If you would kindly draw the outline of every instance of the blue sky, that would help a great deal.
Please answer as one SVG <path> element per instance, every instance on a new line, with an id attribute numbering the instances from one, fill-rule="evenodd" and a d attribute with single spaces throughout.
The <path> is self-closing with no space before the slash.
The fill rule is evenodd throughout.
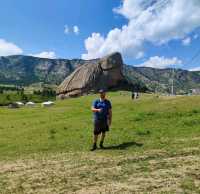
<path id="1" fill-rule="evenodd" d="M 87 59 L 101 57 L 117 50 L 122 53 L 125 63 L 132 65 L 153 66 L 151 67 L 164 68 L 173 65 L 181 68 L 192 69 L 200 67 L 200 56 L 195 59 L 191 64 L 187 63 L 200 48 L 200 5 L 199 0 L 186 1 L 174 0 L 127 0 L 123 1 L 117 0 L 2 0 L 0 8 L 0 56 L 16 54 L 20 54 L 54 58 L 82 58 Z M 181 14 L 170 14 L 170 9 L 178 13 L 181 11 Z M 66 25 L 69 32 L 64 32 Z M 77 28 L 75 33 L 74 26 Z"/>

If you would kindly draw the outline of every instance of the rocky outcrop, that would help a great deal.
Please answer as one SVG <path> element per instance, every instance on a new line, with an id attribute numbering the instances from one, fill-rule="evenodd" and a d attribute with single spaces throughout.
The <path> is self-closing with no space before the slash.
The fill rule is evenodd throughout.
<path id="1" fill-rule="evenodd" d="M 57 90 L 57 94 L 58 98 L 63 98 L 79 96 L 90 93 L 94 92 L 94 93 L 98 91 L 100 89 L 113 90 L 117 89 L 130 88 L 131 86 L 127 81 L 122 74 L 123 61 L 120 53 L 114 53 L 110 55 L 98 60 L 94 63 L 88 63 L 83 65 L 79 67 L 61 83 Z"/>

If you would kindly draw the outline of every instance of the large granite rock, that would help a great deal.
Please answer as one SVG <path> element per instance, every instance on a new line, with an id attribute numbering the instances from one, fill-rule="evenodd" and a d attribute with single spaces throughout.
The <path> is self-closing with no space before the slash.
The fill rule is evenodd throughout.
<path id="1" fill-rule="evenodd" d="M 120 53 L 114 53 L 110 55 L 96 61 L 95 63 L 91 63 L 85 64 L 79 67 L 71 74 L 65 79 L 57 89 L 57 94 L 58 98 L 63 98 L 80 96 L 85 94 L 98 92 L 97 91 L 100 89 L 112 90 L 121 89 L 129 87 L 130 88 L 131 87 L 126 80 L 122 74 L 123 61 Z"/>

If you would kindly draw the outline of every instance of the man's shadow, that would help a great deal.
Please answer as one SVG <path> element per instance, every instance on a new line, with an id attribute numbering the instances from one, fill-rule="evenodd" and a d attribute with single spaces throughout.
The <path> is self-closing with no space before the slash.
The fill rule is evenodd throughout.
<path id="1" fill-rule="evenodd" d="M 121 150 L 124 150 L 128 148 L 128 147 L 135 146 L 140 147 L 144 145 L 142 143 L 138 143 L 133 141 L 129 142 L 125 142 L 121 144 L 112 146 L 108 146 L 103 149 Z"/>

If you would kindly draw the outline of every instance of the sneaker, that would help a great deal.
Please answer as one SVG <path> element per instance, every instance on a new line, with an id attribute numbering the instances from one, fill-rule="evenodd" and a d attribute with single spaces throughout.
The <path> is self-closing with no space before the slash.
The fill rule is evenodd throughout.
<path id="1" fill-rule="evenodd" d="M 92 148 L 91 147 L 90 151 L 93 151 L 97 149 L 97 147 L 95 143 Z"/>

